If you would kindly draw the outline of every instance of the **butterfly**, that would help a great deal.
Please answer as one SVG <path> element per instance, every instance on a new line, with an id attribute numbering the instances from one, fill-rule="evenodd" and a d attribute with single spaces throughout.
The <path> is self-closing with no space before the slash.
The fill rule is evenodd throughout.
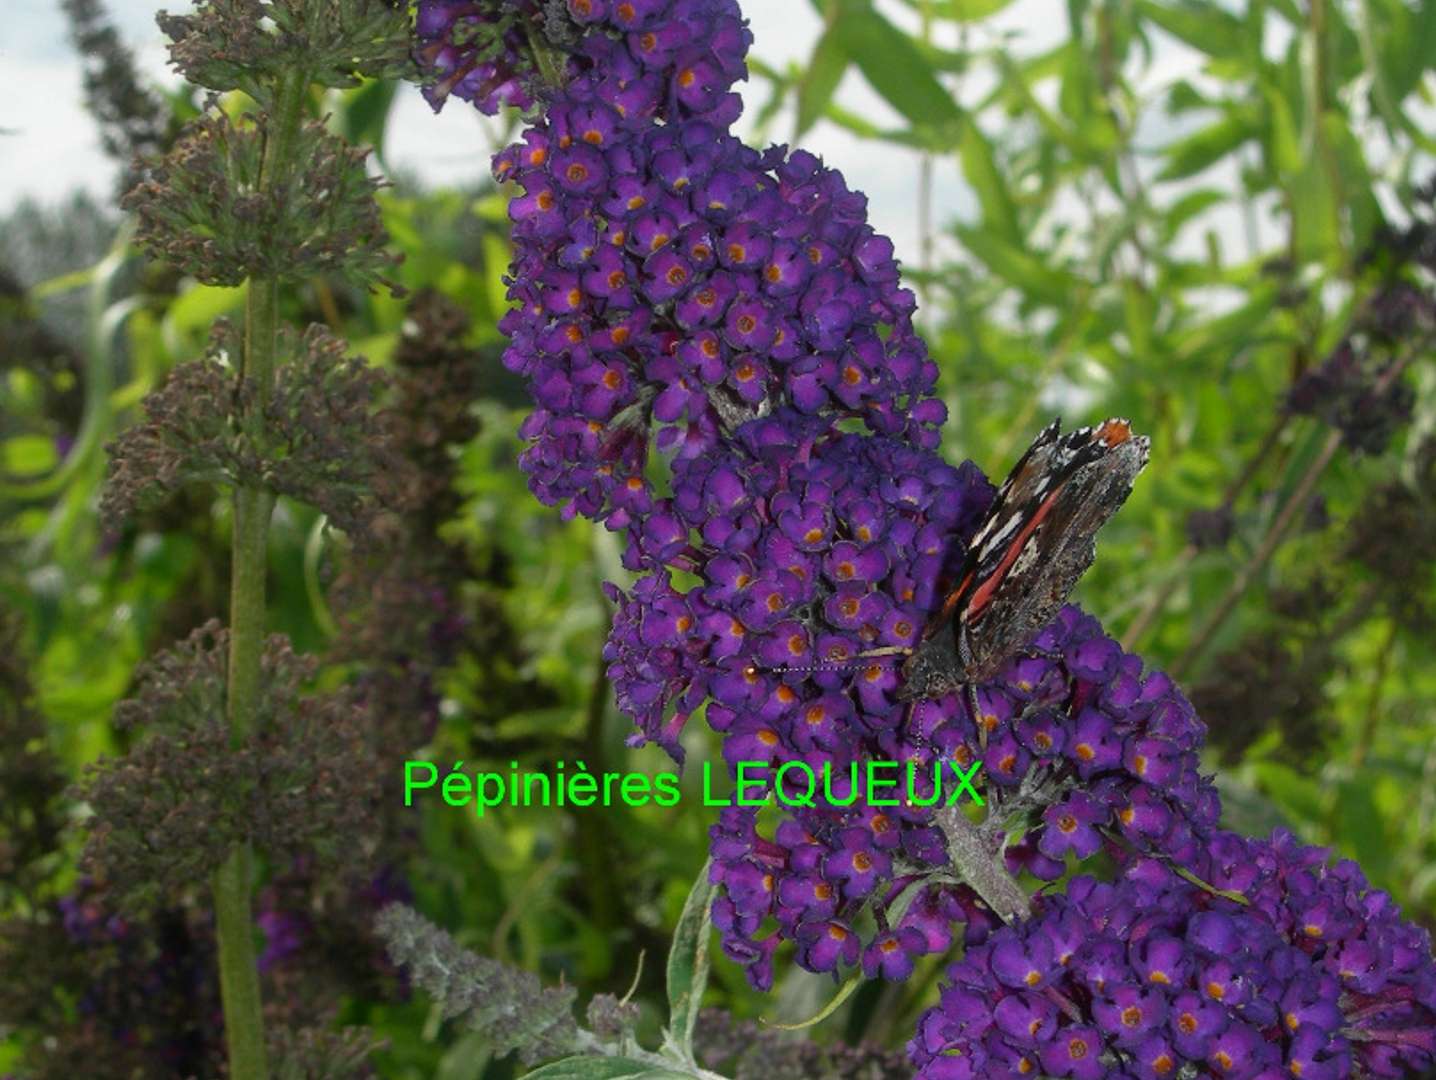
<path id="1" fill-rule="evenodd" d="M 897 697 L 907 701 L 930 699 L 990 681 L 1058 612 L 1095 555 L 1095 535 L 1125 501 L 1149 457 L 1150 439 L 1134 434 L 1127 419 L 1113 418 L 1062 434 L 1058 419 L 1045 428 L 1021 457 L 997 493 L 967 551 L 954 586 L 904 663 Z"/>

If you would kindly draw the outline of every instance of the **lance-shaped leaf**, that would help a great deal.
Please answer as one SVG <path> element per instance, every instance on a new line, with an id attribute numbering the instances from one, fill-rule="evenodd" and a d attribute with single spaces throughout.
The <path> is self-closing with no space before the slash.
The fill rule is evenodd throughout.
<path id="1" fill-rule="evenodd" d="M 841 36 L 836 26 L 830 26 L 818 41 L 797 89 L 797 118 L 795 139 L 800 138 L 823 116 L 848 66 L 849 58 L 843 47 Z"/>
<path id="2" fill-rule="evenodd" d="M 711 909 L 715 888 L 710 880 L 711 858 L 704 865 L 690 891 L 674 934 L 667 965 L 667 988 L 670 1007 L 669 1035 L 671 1044 L 687 1059 L 691 1059 L 694 1031 L 709 972 L 709 942 L 711 935 Z"/>
<path id="3" fill-rule="evenodd" d="M 525 1075 L 521 1080 L 692 1080 L 692 1074 L 668 1070 L 643 1062 L 630 1059 L 594 1055 L 564 1058 Z"/>
<path id="4" fill-rule="evenodd" d="M 847 0 L 833 26 L 845 51 L 877 92 L 914 125 L 942 128 L 956 125 L 961 120 L 961 113 L 951 96 L 938 80 L 929 64 L 911 38 L 862 0 Z"/>

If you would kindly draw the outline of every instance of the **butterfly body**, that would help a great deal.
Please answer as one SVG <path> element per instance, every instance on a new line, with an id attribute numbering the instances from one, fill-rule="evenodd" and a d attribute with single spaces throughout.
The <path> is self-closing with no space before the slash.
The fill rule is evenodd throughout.
<path id="1" fill-rule="evenodd" d="M 1124 502 L 1149 456 L 1149 439 L 1134 434 L 1127 420 L 1117 418 L 1062 434 L 1057 420 L 1043 430 L 1008 475 L 972 542 L 955 586 L 926 628 L 921 641 L 905 664 L 898 696 L 907 701 L 933 698 L 993 679 L 1042 627 L 1056 617 L 1078 579 L 1095 558 L 1095 534 Z"/>

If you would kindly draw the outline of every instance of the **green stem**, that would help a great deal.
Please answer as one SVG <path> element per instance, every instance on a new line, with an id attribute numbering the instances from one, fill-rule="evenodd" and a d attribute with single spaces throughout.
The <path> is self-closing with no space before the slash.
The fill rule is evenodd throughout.
<path id="1" fill-rule="evenodd" d="M 241 483 L 234 490 L 227 717 L 232 745 L 239 745 L 256 729 L 262 690 L 262 659 L 265 629 L 268 531 L 275 497 L 265 488 Z M 251 906 L 252 850 L 247 843 L 235 846 L 213 877 L 222 999 L 230 1075 L 235 1080 L 267 1080 L 268 1070 Z M 241 378 L 253 394 L 242 422 L 255 438 L 262 439 L 265 407 L 270 395 L 277 361 L 279 281 L 274 277 L 249 281 Z M 282 78 L 276 97 L 276 113 L 265 120 L 269 127 L 260 185 L 282 199 L 291 174 L 309 81 L 302 73 L 290 73 Z"/>
<path id="2" fill-rule="evenodd" d="M 565 66 L 563 54 L 549 45 L 543 38 L 542 34 L 531 25 L 526 25 L 525 30 L 535 62 L 542 80 L 547 87 L 554 90 L 561 89 L 565 82 Z"/>
<path id="3" fill-rule="evenodd" d="M 1343 433 L 1340 429 L 1330 432 L 1317 455 L 1278 514 L 1259 548 L 1238 574 L 1194 638 L 1187 650 L 1168 670 L 1173 677 L 1182 677 L 1200 660 L 1234 610 L 1308 506 L 1317 484 L 1343 443 Z M 1379 400 L 1399 377 L 1414 357 L 1423 353 L 1429 344 L 1424 338 L 1415 348 L 1398 359 L 1373 383 L 1370 393 L 1371 400 Z"/>
<path id="4" fill-rule="evenodd" d="M 241 377 L 252 382 L 257 396 L 255 414 L 248 419 L 256 423 L 262 423 L 262 404 L 267 402 L 276 362 L 278 319 L 278 279 L 271 277 L 250 280 L 246 302 L 246 325 Z M 306 74 L 291 73 L 283 77 L 275 97 L 276 107 L 274 114 L 266 118 L 267 137 L 260 177 L 260 188 L 270 192 L 283 189 L 290 180 L 309 87 Z"/>
<path id="5" fill-rule="evenodd" d="M 1032 912 L 1030 897 L 1006 868 L 1000 848 L 996 850 L 988 843 L 981 828 L 970 821 L 958 807 L 944 807 L 937 812 L 936 820 L 946 839 L 950 863 L 964 880 L 1004 922 L 1009 924 L 1029 918 Z"/>

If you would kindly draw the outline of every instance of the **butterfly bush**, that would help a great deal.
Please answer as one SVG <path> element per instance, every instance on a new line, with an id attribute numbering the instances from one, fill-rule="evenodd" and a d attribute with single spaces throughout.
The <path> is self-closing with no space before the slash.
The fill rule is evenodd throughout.
<path id="1" fill-rule="evenodd" d="M 1387 894 L 1372 888 L 1350 860 L 1327 866 L 1327 852 L 1302 845 L 1280 830 L 1267 842 L 1222 833 L 1213 837 L 1198 863 L 1208 884 L 1231 895 L 1221 896 L 1183 880 L 1161 862 L 1138 859 L 1115 885 L 1078 876 L 1064 893 L 1044 897 L 1033 919 L 999 930 L 950 966 L 939 1004 L 924 1014 L 908 1050 L 922 1080 L 1045 1074 L 1073 1078 L 1215 1076 L 1244 1080 L 1333 1080 L 1348 1076 L 1399 1077 L 1436 1054 L 1436 976 L 1426 932 L 1403 922 Z"/>
<path id="2" fill-rule="evenodd" d="M 522 466 L 538 499 L 622 533 L 633 587 L 605 586 L 617 612 L 604 655 L 620 707 L 636 719 L 635 746 L 652 741 L 682 762 L 684 726 L 696 712 L 721 736 L 725 762 L 800 763 L 833 780 L 812 806 L 782 808 L 775 828 L 762 831 L 757 807 L 727 807 L 711 830 L 714 880 L 723 886 L 712 910 L 727 953 L 760 989 L 772 986 L 774 952 L 786 940 L 805 969 L 905 979 L 918 956 L 950 949 L 959 922 L 970 954 L 1047 924 L 1050 899 L 1022 930 L 1007 929 L 972 889 L 939 875 L 950 859 L 933 796 L 935 770 L 982 761 L 993 857 L 1046 881 L 1102 849 L 1128 863 L 1136 852 L 1197 866 L 1214 841 L 1220 804 L 1197 759 L 1206 731 L 1172 680 L 1121 650 L 1094 619 L 1069 606 L 971 705 L 959 693 L 907 707 L 896 699 L 899 668 L 860 653 L 915 645 L 994 495 L 975 465 L 950 466 L 936 452 L 946 407 L 933 395 L 937 370 L 913 324 L 914 296 L 901 286 L 892 243 L 868 224 L 865 198 L 809 152 L 749 148 L 732 134 L 750 38 L 735 0 L 575 0 L 536 7 L 430 0 L 420 3 L 418 59 L 430 65 L 434 107 L 450 92 L 484 109 L 534 102 L 530 127 L 494 160 L 495 177 L 516 184 L 505 365 L 526 378 L 536 407 L 524 423 Z M 852 768 L 871 761 L 913 763 L 916 789 L 888 807 L 855 792 Z M 934 1077 L 975 1054 L 932 1013 L 910 1051 Z M 1163 903 L 1190 918 L 1202 894 L 1172 888 Z M 1093 1064 L 1113 1051 L 1093 1041 Z"/>

